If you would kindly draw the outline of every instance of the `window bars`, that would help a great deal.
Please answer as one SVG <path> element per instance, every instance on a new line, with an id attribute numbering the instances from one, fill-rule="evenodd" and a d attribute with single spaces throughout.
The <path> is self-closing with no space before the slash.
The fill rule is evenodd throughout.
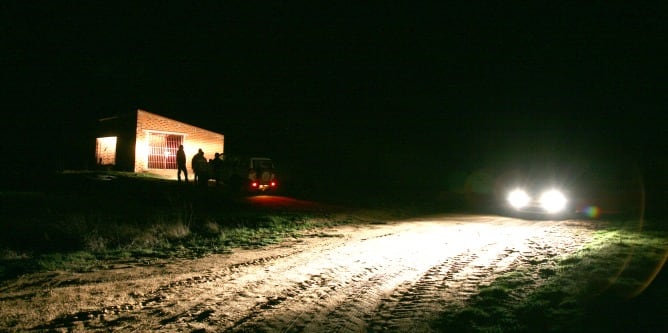
<path id="1" fill-rule="evenodd" d="M 149 132 L 148 135 L 149 148 L 148 153 L 148 168 L 155 169 L 177 169 L 176 153 L 179 147 L 183 142 L 183 135 Z"/>

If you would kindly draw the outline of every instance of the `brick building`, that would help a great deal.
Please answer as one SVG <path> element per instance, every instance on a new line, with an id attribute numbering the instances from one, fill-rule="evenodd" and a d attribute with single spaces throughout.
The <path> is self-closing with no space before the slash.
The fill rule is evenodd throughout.
<path id="1" fill-rule="evenodd" d="M 191 169 L 190 160 L 199 149 L 203 150 L 207 159 L 213 158 L 216 152 L 224 153 L 224 135 L 220 134 L 139 109 L 134 112 L 123 115 L 98 119 L 96 131 L 95 162 L 100 167 L 109 168 L 114 170 L 153 174 L 175 179 L 177 174 L 176 155 L 179 145 L 183 145 L 186 153 L 190 179 L 193 174 Z"/>

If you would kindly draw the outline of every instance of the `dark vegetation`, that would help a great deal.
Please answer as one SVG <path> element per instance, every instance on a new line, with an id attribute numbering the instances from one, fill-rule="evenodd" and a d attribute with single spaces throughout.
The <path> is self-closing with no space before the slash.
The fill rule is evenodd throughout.
<path id="1" fill-rule="evenodd" d="M 0 223 L 0 280 L 28 272 L 58 267 L 85 269 L 95 260 L 152 257 L 194 257 L 212 253 L 223 253 L 235 247 L 252 247 L 275 243 L 286 237 L 298 237 L 301 232 L 315 226 L 312 221 L 319 217 L 319 223 L 345 223 L 331 217 L 331 212 L 302 212 L 254 206 L 243 200 L 244 196 L 227 192 L 217 187 L 200 188 L 171 181 L 128 173 L 96 172 L 55 174 L 30 180 L 2 190 L 0 197 L 2 201 L 2 219 Z"/>

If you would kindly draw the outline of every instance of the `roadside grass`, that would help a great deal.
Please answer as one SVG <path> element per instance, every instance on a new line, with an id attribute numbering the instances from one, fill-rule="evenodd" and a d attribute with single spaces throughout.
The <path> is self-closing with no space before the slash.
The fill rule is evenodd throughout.
<path id="1" fill-rule="evenodd" d="M 605 230 L 598 231 L 592 241 L 575 254 L 562 258 L 553 264 L 538 263 L 532 268 L 513 271 L 499 277 L 490 285 L 481 288 L 478 294 L 470 299 L 464 307 L 444 312 L 431 323 L 436 332 L 642 332 L 665 331 L 666 325 L 662 320 L 668 312 L 665 300 L 668 295 L 668 284 L 665 267 L 659 275 L 668 254 L 668 231 L 640 231 L 620 222 L 611 222 Z"/>
<path id="2" fill-rule="evenodd" d="M 349 218 L 328 213 L 310 213 L 281 210 L 265 210 L 247 205 L 215 188 L 204 189 L 180 186 L 175 182 L 130 174 L 106 173 L 79 173 L 63 174 L 36 189 L 4 191 L 0 192 L 0 199 L 3 204 L 0 225 L 0 281 L 31 272 L 54 270 L 89 271 L 103 267 L 105 261 L 140 261 L 155 258 L 193 258 L 215 253 L 227 253 L 236 248 L 250 248 L 275 244 L 290 238 L 297 238 L 317 227 L 349 223 Z"/>
<path id="3" fill-rule="evenodd" d="M 49 270 L 89 271 L 98 268 L 102 261 L 135 260 L 144 260 L 154 258 L 195 258 L 214 253 L 229 253 L 235 248 L 254 248 L 278 243 L 286 239 L 302 237 L 303 233 L 318 226 L 310 221 L 311 216 L 305 214 L 269 215 L 259 214 L 253 217 L 247 215 L 241 218 L 234 218 L 234 225 L 227 225 L 226 218 L 215 220 L 210 219 L 203 224 L 149 224 L 144 227 L 106 219 L 104 225 L 94 223 L 76 224 L 81 221 L 79 216 L 73 217 L 71 227 L 62 229 L 59 234 L 49 236 L 49 243 L 64 242 L 61 249 L 53 244 L 37 250 L 24 247 L 12 248 L 3 247 L 0 251 L 0 281 L 26 273 Z M 333 225 L 340 222 L 332 221 L 328 225 Z"/>

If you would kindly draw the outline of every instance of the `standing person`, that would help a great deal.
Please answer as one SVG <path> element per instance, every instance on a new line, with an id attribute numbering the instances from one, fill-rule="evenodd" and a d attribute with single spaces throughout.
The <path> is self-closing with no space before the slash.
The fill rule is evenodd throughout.
<path id="1" fill-rule="evenodd" d="M 207 177 L 205 174 L 208 163 L 201 148 L 199 149 L 197 154 L 192 157 L 191 164 L 194 173 L 195 185 L 203 185 L 209 179 L 203 179 Z"/>
<path id="2" fill-rule="evenodd" d="M 220 185 L 221 181 L 222 164 L 221 155 L 217 151 L 214 156 L 214 159 L 211 161 L 212 177 L 215 181 L 217 186 Z"/>
<path id="3" fill-rule="evenodd" d="M 185 179 L 186 185 L 188 182 L 188 174 L 186 164 L 186 157 L 183 146 L 184 145 L 180 145 L 178 149 L 176 157 L 177 159 L 177 177 L 179 184 L 181 181 L 181 173 L 183 172 Z"/>

